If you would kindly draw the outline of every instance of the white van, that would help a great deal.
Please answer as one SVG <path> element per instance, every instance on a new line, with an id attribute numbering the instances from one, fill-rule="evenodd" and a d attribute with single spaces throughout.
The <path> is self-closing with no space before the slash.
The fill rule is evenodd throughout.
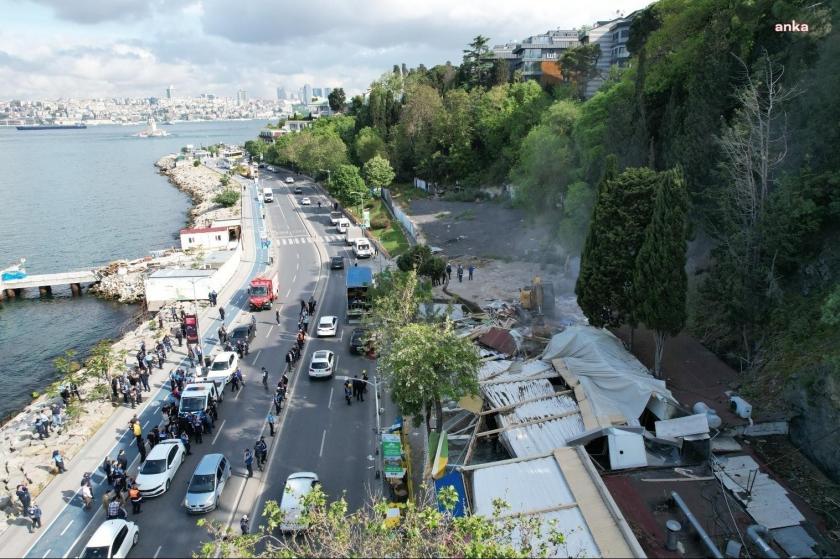
<path id="1" fill-rule="evenodd" d="M 267 187 L 263 189 L 263 199 L 265 203 L 269 203 L 273 202 L 274 198 L 273 197 L 273 189 Z"/>
<path id="2" fill-rule="evenodd" d="M 374 251 L 373 247 L 371 243 L 368 239 L 364 238 L 358 238 L 354 240 L 353 249 L 354 254 L 358 258 L 369 258 L 374 256 Z"/>
<path id="3" fill-rule="evenodd" d="M 206 381 L 189 384 L 185 387 L 179 404 L 179 416 L 185 416 L 191 414 L 197 414 L 202 411 L 208 412 L 211 400 L 218 403 L 222 401 L 222 394 L 223 386 L 221 387 L 213 381 Z"/>
<path id="4" fill-rule="evenodd" d="M 339 218 L 336 223 L 336 227 L 339 234 L 345 234 L 351 225 L 351 222 L 346 218 Z"/>

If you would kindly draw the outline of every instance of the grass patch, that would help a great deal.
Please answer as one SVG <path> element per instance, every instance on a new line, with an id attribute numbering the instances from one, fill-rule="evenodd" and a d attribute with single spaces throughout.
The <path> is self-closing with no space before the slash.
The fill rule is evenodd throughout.
<path id="1" fill-rule="evenodd" d="M 369 232 L 373 237 L 379 241 L 392 257 L 396 257 L 408 250 L 410 246 L 405 234 L 397 221 L 392 219 L 380 198 L 374 198 L 370 201 L 373 203 L 373 207 L 369 209 L 370 213 L 371 223 L 378 219 L 387 219 L 390 225 L 383 229 L 370 229 Z M 348 207 L 347 211 L 353 215 L 357 220 L 361 221 L 357 206 L 353 207 Z"/>
<path id="2" fill-rule="evenodd" d="M 431 197 L 429 193 L 421 189 L 415 187 L 410 183 L 394 183 L 387 188 L 391 193 L 392 197 L 400 202 L 402 205 L 407 206 L 411 201 L 419 199 L 427 199 Z"/>

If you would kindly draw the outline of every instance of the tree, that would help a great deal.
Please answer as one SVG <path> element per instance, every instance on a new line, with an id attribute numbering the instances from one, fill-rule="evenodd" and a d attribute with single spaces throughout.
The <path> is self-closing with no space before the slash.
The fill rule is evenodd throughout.
<path id="1" fill-rule="evenodd" d="M 97 380 L 100 385 L 106 385 L 110 383 L 110 375 L 111 369 L 118 363 L 112 345 L 114 343 L 110 340 L 102 340 L 93 347 L 85 363 L 85 367 L 89 375 Z"/>
<path id="2" fill-rule="evenodd" d="M 415 321 L 418 315 L 418 306 L 422 303 L 431 301 L 432 296 L 430 287 L 426 284 L 418 281 L 417 273 L 412 269 L 400 270 L 387 270 L 377 275 L 376 285 L 370 292 L 371 308 L 364 321 L 371 333 L 371 338 L 381 353 L 390 351 L 390 346 L 397 327 Z"/>
<path id="3" fill-rule="evenodd" d="M 344 164 L 339 166 L 333 173 L 331 178 L 332 190 L 335 196 L 341 200 L 344 204 L 357 204 L 361 203 L 370 196 L 370 194 L 359 172 L 359 168 L 354 165 Z"/>
<path id="4" fill-rule="evenodd" d="M 581 254 L 591 219 L 595 195 L 592 189 L 586 182 L 576 181 L 568 186 L 561 220 L 558 226 L 559 243 L 566 249 L 566 257 L 563 270 L 569 272 L 570 257 Z"/>
<path id="5" fill-rule="evenodd" d="M 460 337 L 455 333 L 451 322 L 447 320 L 443 324 L 411 323 L 397 326 L 389 350 L 383 353 L 378 362 L 378 368 L 390 386 L 393 399 L 403 414 L 417 417 L 425 413 L 427 429 L 431 430 L 432 407 L 434 418 L 434 430 L 441 431 L 443 418 L 442 400 L 457 400 L 464 396 L 478 394 L 477 372 L 480 364 L 478 353 L 470 340 Z"/>
<path id="6" fill-rule="evenodd" d="M 240 198 L 240 194 L 238 190 L 230 188 L 223 191 L 215 196 L 212 200 L 213 202 L 222 206 L 226 208 L 232 207 L 238 203 Z"/>
<path id="7" fill-rule="evenodd" d="M 461 70 L 464 81 L 468 88 L 481 87 L 489 87 L 493 78 L 493 60 L 490 54 L 490 50 L 488 46 L 489 38 L 479 35 L 474 38 L 469 45 L 469 48 L 463 50 L 463 62 L 461 66 Z"/>
<path id="8" fill-rule="evenodd" d="M 335 112 L 343 112 L 346 106 L 346 97 L 343 88 L 334 88 L 328 96 L 328 102 L 331 110 Z"/>
<path id="9" fill-rule="evenodd" d="M 584 98 L 587 82 L 598 75 L 597 64 L 600 55 L 600 47 L 597 43 L 592 43 L 568 49 L 564 52 L 556 63 L 562 75 L 563 81 L 572 84 L 579 100 Z"/>
<path id="10" fill-rule="evenodd" d="M 220 521 L 201 519 L 198 524 L 207 528 L 212 540 L 202 545 L 196 557 L 245 557 L 268 558 L 319 557 L 332 558 L 355 557 L 463 557 L 467 558 L 500 557 L 517 558 L 567 556 L 565 540 L 555 520 L 545 525 L 539 515 L 517 515 L 508 513 L 509 505 L 500 499 L 494 502 L 491 516 L 454 517 L 452 513 L 458 500 L 454 486 L 442 487 L 434 502 L 408 503 L 398 506 L 402 509 L 398 524 L 386 521 L 386 512 L 394 505 L 377 496 L 359 510 L 351 511 L 345 497 L 329 502 L 321 486 L 317 486 L 302 499 L 300 522 L 308 528 L 297 537 L 279 538 L 273 535 L 285 518 L 276 501 L 268 501 L 263 512 L 264 523 L 255 534 L 241 535 Z"/>
<path id="11" fill-rule="evenodd" d="M 230 183 L 230 176 L 226 174 L 225 174 L 220 177 L 220 184 L 225 187 Z"/>
<path id="12" fill-rule="evenodd" d="M 387 147 L 384 141 L 374 128 L 367 126 L 360 129 L 356 135 L 354 145 L 354 149 L 356 160 L 359 164 L 363 165 L 374 156 L 381 156 L 387 158 Z"/>
<path id="13" fill-rule="evenodd" d="M 268 149 L 268 144 L 267 144 L 261 140 L 249 140 L 244 143 L 244 148 L 249 154 L 251 158 L 255 160 L 261 158 L 259 157 L 264 156 Z"/>
<path id="14" fill-rule="evenodd" d="M 386 188 L 394 181 L 395 174 L 388 160 L 377 154 L 364 164 L 363 171 L 364 178 L 371 187 L 378 188 Z"/>
<path id="15" fill-rule="evenodd" d="M 687 193 L 680 169 L 662 172 L 657 184 L 652 217 L 646 229 L 643 243 L 636 258 L 634 287 L 638 319 L 653 331 L 655 343 L 654 375 L 661 377 L 661 365 L 666 336 L 675 336 L 683 329 L 686 319 L 686 305 L 687 277 L 685 273 L 688 201 Z"/>
<path id="16" fill-rule="evenodd" d="M 75 350 L 70 349 L 70 350 L 65 351 L 64 355 L 58 357 L 53 360 L 53 365 L 60 375 L 60 382 L 71 382 L 79 385 L 78 371 L 81 369 L 81 365 L 75 358 L 76 354 Z"/>

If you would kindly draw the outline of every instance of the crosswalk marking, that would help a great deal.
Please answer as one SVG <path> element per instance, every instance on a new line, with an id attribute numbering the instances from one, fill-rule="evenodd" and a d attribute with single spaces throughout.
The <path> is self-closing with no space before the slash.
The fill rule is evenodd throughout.
<path id="1" fill-rule="evenodd" d="M 313 237 L 275 237 L 278 242 L 283 245 L 302 244 L 306 244 L 318 241 L 329 242 L 333 242 L 343 240 L 343 236 L 335 234 L 337 235 L 328 235 Z"/>

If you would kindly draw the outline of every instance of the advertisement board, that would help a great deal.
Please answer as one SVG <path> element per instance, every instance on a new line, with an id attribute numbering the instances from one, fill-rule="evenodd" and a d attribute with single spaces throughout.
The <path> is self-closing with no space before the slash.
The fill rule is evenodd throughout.
<path id="1" fill-rule="evenodd" d="M 383 462 L 383 469 L 385 478 L 395 478 L 400 479 L 404 476 L 406 471 L 403 464 L 401 440 L 399 434 L 381 434 L 381 450 Z"/>

